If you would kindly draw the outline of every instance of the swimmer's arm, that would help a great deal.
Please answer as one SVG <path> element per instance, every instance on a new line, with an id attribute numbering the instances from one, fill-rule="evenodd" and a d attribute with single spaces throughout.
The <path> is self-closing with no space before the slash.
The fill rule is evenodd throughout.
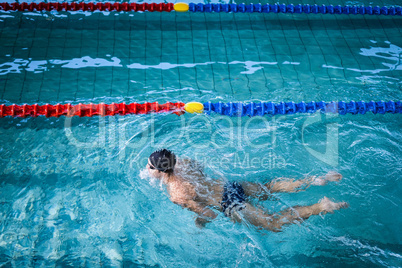
<path id="1" fill-rule="evenodd" d="M 200 228 L 205 227 L 206 224 L 217 217 L 217 214 L 209 208 L 201 205 L 198 203 L 192 200 L 190 200 L 186 205 L 187 208 L 194 212 L 198 214 L 198 215 L 195 221 L 196 226 Z"/>
<path id="2" fill-rule="evenodd" d="M 178 197 L 174 197 L 170 196 L 172 197 L 170 198 L 172 202 L 190 210 L 198 214 L 198 215 L 195 221 L 196 226 L 200 228 L 204 227 L 206 223 L 207 223 L 218 216 L 217 215 L 214 211 L 207 207 L 193 200 L 188 200 Z"/>

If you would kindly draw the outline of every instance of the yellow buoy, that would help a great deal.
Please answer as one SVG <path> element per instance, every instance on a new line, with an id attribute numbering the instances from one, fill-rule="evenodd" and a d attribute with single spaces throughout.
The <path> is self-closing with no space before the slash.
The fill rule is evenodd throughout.
<path id="1" fill-rule="evenodd" d="M 180 3 L 175 3 L 174 6 L 174 10 L 177 12 L 187 12 L 189 9 L 189 5 L 187 3 L 183 3 L 179 2 Z"/>
<path id="2" fill-rule="evenodd" d="M 186 112 L 191 113 L 202 113 L 204 111 L 204 107 L 202 103 L 196 102 L 190 102 L 186 104 L 185 105 L 184 107 Z"/>

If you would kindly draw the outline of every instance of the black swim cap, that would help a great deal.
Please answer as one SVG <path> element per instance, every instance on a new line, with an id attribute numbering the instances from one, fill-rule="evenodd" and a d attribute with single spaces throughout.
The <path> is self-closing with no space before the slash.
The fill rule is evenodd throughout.
<path id="1" fill-rule="evenodd" d="M 165 149 L 161 149 L 151 154 L 149 158 L 152 165 L 159 171 L 167 173 L 172 173 L 175 165 L 176 163 L 176 158 L 174 154 L 169 150 Z"/>

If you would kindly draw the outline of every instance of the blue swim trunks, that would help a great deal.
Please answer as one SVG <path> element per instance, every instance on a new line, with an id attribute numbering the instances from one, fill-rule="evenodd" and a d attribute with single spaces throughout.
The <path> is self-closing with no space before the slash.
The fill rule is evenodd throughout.
<path id="1" fill-rule="evenodd" d="M 230 182 L 229 180 L 224 186 L 223 194 L 222 199 L 221 205 L 225 216 L 230 217 L 233 209 L 241 210 L 246 207 L 245 206 L 246 195 L 243 188 L 239 183 L 235 182 Z"/>

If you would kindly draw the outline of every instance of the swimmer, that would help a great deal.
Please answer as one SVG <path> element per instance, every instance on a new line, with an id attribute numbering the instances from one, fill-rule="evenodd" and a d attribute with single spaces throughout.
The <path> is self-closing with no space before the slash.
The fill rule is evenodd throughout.
<path id="1" fill-rule="evenodd" d="M 202 168 L 197 162 L 189 159 L 179 159 L 169 150 L 164 149 L 153 152 L 148 160 L 147 168 L 151 177 L 158 179 L 166 186 L 171 201 L 196 213 L 197 217 L 195 221 L 196 225 L 201 228 L 207 223 L 217 217 L 216 211 L 221 211 L 234 222 L 241 222 L 245 220 L 258 228 L 277 232 L 281 230 L 283 226 L 302 221 L 313 215 L 332 213 L 336 210 L 348 207 L 348 203 L 342 202 L 336 203 L 325 197 L 315 204 L 308 206 L 297 206 L 272 214 L 254 206 L 249 202 L 252 197 L 261 200 L 267 200 L 273 192 L 297 192 L 302 191 L 314 185 L 324 185 L 330 182 L 341 180 L 342 175 L 335 172 L 330 172 L 324 176 L 318 177 L 311 177 L 299 180 L 279 178 L 265 184 L 246 182 L 234 182 L 222 180 L 213 180 L 204 175 Z"/>

